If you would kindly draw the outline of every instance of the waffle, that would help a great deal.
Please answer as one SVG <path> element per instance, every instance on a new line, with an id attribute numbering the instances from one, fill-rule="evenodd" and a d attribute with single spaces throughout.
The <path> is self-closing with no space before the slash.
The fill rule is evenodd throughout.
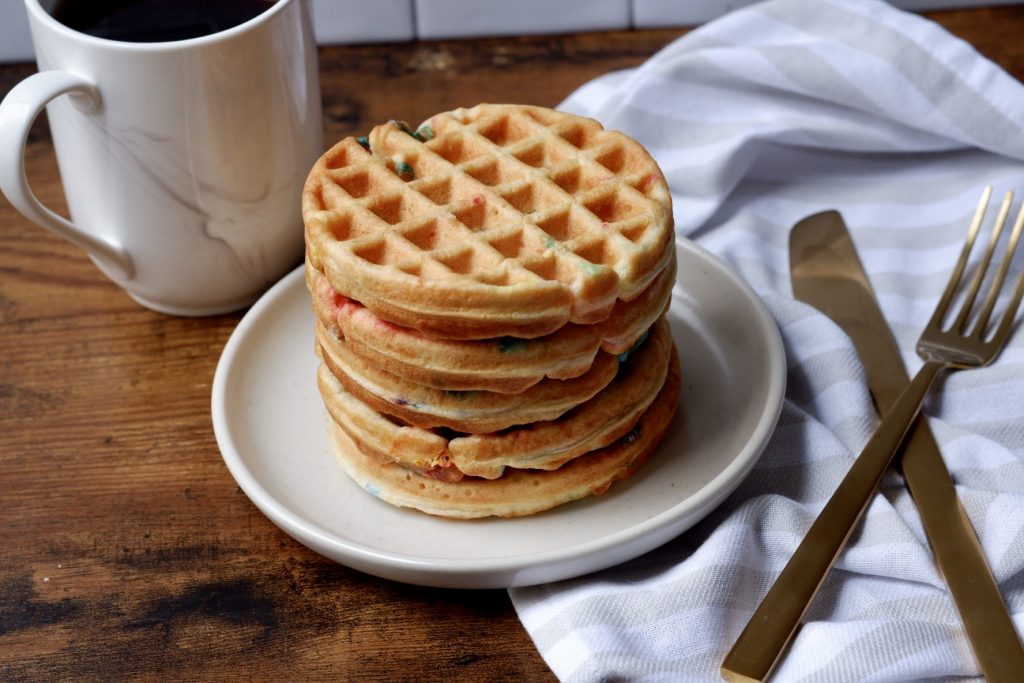
<path id="1" fill-rule="evenodd" d="M 372 129 L 366 150 L 355 138 L 344 139 L 323 155 L 308 175 L 302 198 L 308 256 L 314 268 L 325 273 L 335 291 L 362 304 L 383 320 L 448 339 L 533 338 L 549 334 L 567 323 L 592 324 L 608 318 L 617 300 L 629 301 L 640 295 L 672 258 L 673 226 L 669 190 L 660 169 L 639 143 L 618 132 L 604 130 L 596 121 L 539 107 L 512 105 L 480 105 L 433 116 L 414 137 L 405 126 L 394 122 Z"/>
<path id="2" fill-rule="evenodd" d="M 616 375 L 619 365 L 616 357 L 600 352 L 586 373 L 570 380 L 546 379 L 517 394 L 505 394 L 483 391 L 447 391 L 419 385 L 365 363 L 349 350 L 346 343 L 330 334 L 324 326 L 317 324 L 317 335 L 320 357 L 346 390 L 374 409 L 421 428 L 444 427 L 467 433 L 486 433 L 521 424 L 554 419 L 592 397 L 609 384 Z"/>
<path id="3" fill-rule="evenodd" d="M 609 319 L 597 325 L 567 324 L 550 335 L 531 340 L 511 338 L 466 341 L 435 338 L 383 321 L 362 305 L 335 292 L 324 275 L 307 262 L 306 273 L 307 284 L 313 295 L 313 306 L 319 320 L 332 334 L 345 340 L 349 349 L 366 363 L 418 384 L 451 391 L 482 390 L 503 393 L 519 393 L 547 377 L 554 379 L 567 379 L 579 376 L 589 369 L 599 349 L 617 356 L 627 351 L 669 305 L 675 278 L 674 258 L 640 296 L 629 302 L 617 301 Z"/>
<path id="4" fill-rule="evenodd" d="M 390 460 L 432 478 L 456 482 L 465 475 L 490 479 L 501 477 L 506 468 L 551 470 L 559 468 L 572 459 L 608 445 L 631 430 L 643 412 L 650 406 L 665 380 L 671 362 L 678 363 L 667 324 L 662 318 L 651 332 L 650 338 L 624 362 L 614 381 L 587 402 L 551 421 L 539 422 L 490 434 L 449 436 L 399 423 L 380 414 L 344 390 L 334 375 L 323 364 L 318 372 L 318 385 L 330 415 L 362 453 L 382 461 Z"/>
<path id="5" fill-rule="evenodd" d="M 512 517 L 528 515 L 592 495 L 603 494 L 614 482 L 633 474 L 653 452 L 665 434 L 675 413 L 680 393 L 678 362 L 673 359 L 662 389 L 631 430 L 608 446 L 573 459 L 560 468 L 553 470 L 508 469 L 497 479 L 464 478 L 459 481 L 446 481 L 422 475 L 390 460 L 363 454 L 341 427 L 332 423 L 332 440 L 338 460 L 349 476 L 366 491 L 390 504 L 417 509 L 430 514 L 453 518 Z"/>

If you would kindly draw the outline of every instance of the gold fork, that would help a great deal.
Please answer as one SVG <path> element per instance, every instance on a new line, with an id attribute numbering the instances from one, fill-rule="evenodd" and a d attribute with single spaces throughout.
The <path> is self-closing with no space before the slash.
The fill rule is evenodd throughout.
<path id="1" fill-rule="evenodd" d="M 767 678 L 790 641 L 814 597 L 870 501 L 894 455 L 920 411 L 921 404 L 936 379 L 946 370 L 977 368 L 992 362 L 1007 339 L 1024 293 L 1024 273 L 1018 278 L 1012 297 L 992 335 L 986 333 L 1024 227 L 1024 206 L 1016 219 L 1003 257 L 979 312 L 972 321 L 972 313 L 1012 204 L 1013 194 L 1008 191 L 999 210 L 989 242 L 957 316 L 948 329 L 943 326 L 965 270 L 991 197 L 991 188 L 985 188 L 961 254 L 938 305 L 917 344 L 917 353 L 926 361 L 887 414 L 755 612 L 723 662 L 720 673 L 728 681 L 761 681 Z"/>

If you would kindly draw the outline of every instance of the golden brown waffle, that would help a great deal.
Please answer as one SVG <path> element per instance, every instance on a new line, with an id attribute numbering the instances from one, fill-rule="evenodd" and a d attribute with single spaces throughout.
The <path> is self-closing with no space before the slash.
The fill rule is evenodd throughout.
<path id="1" fill-rule="evenodd" d="M 628 432 L 653 401 L 664 383 L 671 363 L 678 363 L 667 324 L 662 318 L 651 331 L 650 338 L 624 361 L 614 381 L 591 399 L 554 420 L 535 423 L 494 433 L 474 435 L 447 435 L 406 425 L 387 418 L 346 392 L 335 376 L 323 365 L 318 372 L 318 384 L 329 413 L 363 453 L 381 460 L 390 460 L 430 477 L 455 482 L 465 475 L 493 479 L 501 476 L 506 468 L 554 470 L 572 459 L 608 445 Z"/>
<path id="2" fill-rule="evenodd" d="M 619 369 L 616 357 L 601 352 L 585 374 L 568 380 L 546 379 L 517 394 L 505 394 L 483 391 L 447 391 L 416 384 L 363 362 L 348 349 L 346 342 L 336 338 L 318 323 L 317 338 L 321 359 L 348 392 L 375 409 L 420 427 L 445 427 L 467 433 L 486 433 L 517 425 L 553 419 L 589 399 L 610 383 Z"/>
<path id="3" fill-rule="evenodd" d="M 476 518 L 489 516 L 512 517 L 532 514 L 591 495 L 602 494 L 616 481 L 633 474 L 653 452 L 664 436 L 675 413 L 680 393 L 680 380 L 677 362 L 673 362 L 660 392 L 632 429 L 610 445 L 573 459 L 560 468 L 548 471 L 538 470 L 508 469 L 497 479 L 464 478 L 459 481 L 444 481 L 419 474 L 390 460 L 381 459 L 362 453 L 342 428 L 332 423 L 333 443 L 338 460 L 349 476 L 366 491 L 393 505 L 417 509 L 430 514 L 454 518 Z"/>
<path id="4" fill-rule="evenodd" d="M 448 339 L 483 339 L 507 336 L 532 338 L 548 334 L 568 323 L 591 324 L 608 318 L 617 299 L 630 301 L 645 290 L 672 257 L 673 227 L 670 194 L 660 169 L 640 144 L 619 132 L 605 130 L 593 120 L 538 107 L 518 105 L 481 105 L 434 116 L 416 138 L 397 122 L 374 128 L 369 137 L 369 151 L 353 138 L 344 139 L 321 157 L 308 176 L 302 199 L 309 259 L 315 268 L 324 272 L 336 291 L 365 305 L 382 319 Z"/>
<path id="5" fill-rule="evenodd" d="M 320 322 L 336 336 L 344 338 L 349 349 L 366 363 L 418 384 L 451 391 L 482 390 L 503 393 L 519 393 L 545 378 L 567 379 L 579 376 L 589 369 L 599 349 L 617 356 L 627 351 L 669 305 L 675 278 L 674 258 L 642 294 L 630 302 L 618 301 L 608 319 L 597 325 L 567 324 L 550 335 L 530 340 L 511 338 L 484 340 L 452 340 L 429 337 L 414 330 L 383 321 L 362 305 L 335 292 L 322 274 L 307 263 L 306 272 L 307 284 L 313 295 L 313 307 Z"/>

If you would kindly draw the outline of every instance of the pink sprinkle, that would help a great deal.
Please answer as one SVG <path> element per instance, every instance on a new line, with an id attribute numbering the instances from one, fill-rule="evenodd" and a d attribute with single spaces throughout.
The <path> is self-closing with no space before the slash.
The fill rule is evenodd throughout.
<path id="1" fill-rule="evenodd" d="M 375 320 L 375 325 L 380 329 L 385 332 L 390 333 L 395 333 L 399 330 L 398 326 L 393 324 L 378 317 Z"/>
<path id="2" fill-rule="evenodd" d="M 319 295 L 330 307 L 334 309 L 336 316 L 345 315 L 351 315 L 358 307 L 357 303 L 333 289 L 325 277 L 319 280 Z"/>
<path id="3" fill-rule="evenodd" d="M 657 179 L 656 175 L 652 174 L 648 174 L 640 183 L 640 190 L 645 193 L 647 193 L 655 183 Z"/>
<path id="4" fill-rule="evenodd" d="M 478 207 L 483 205 L 484 201 L 484 197 L 480 194 L 472 196 L 472 201 L 473 205 Z"/>
<path id="5" fill-rule="evenodd" d="M 353 300 L 340 294 L 336 294 L 335 301 L 335 305 L 338 309 L 339 315 L 343 315 L 350 316 L 358 310 L 360 306 Z"/>
<path id="6" fill-rule="evenodd" d="M 354 302 L 349 298 L 332 289 L 331 290 L 331 304 L 340 311 L 347 312 L 354 307 Z"/>

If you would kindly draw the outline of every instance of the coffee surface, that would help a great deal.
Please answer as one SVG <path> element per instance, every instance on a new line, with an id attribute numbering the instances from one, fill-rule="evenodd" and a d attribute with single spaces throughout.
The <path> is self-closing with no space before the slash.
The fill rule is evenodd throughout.
<path id="1" fill-rule="evenodd" d="M 184 40 L 214 34 L 241 24 L 257 16 L 275 4 L 276 0 L 58 0 L 50 15 L 71 29 L 97 37 L 111 40 L 131 42 L 160 42 Z"/>

